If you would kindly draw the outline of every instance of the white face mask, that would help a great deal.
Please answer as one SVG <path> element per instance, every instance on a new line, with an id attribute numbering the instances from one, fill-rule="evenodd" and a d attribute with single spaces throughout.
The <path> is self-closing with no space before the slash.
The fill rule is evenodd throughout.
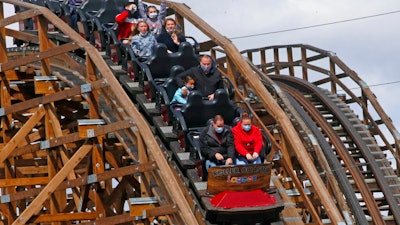
<path id="1" fill-rule="evenodd" d="M 175 32 L 175 29 L 166 29 L 167 33 L 171 33 Z"/>
<path id="2" fill-rule="evenodd" d="M 146 36 L 148 33 L 148 31 L 144 32 L 140 32 L 141 37 L 142 36 Z"/>

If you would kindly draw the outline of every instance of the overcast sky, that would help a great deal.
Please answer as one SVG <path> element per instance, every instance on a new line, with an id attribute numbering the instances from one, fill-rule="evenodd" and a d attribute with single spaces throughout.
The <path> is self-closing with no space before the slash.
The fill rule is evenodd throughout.
<path id="1" fill-rule="evenodd" d="M 262 47 L 273 45 L 300 44 L 308 44 L 326 50 L 335 52 L 342 61 L 353 70 L 369 85 L 388 115 L 392 118 L 397 129 L 400 130 L 400 107 L 396 104 L 400 104 L 400 79 L 398 66 L 400 65 L 400 0 L 394 0 L 302 0 L 282 0 L 278 1 L 266 0 L 251 0 L 247 1 L 231 0 L 182 0 L 176 2 L 184 2 L 198 15 L 223 35 L 229 38 L 272 32 L 360 18 L 369 17 L 364 19 L 313 28 L 232 40 L 239 50 Z M 195 32 L 187 28 L 186 34 L 196 36 L 189 32 Z M 200 41 L 208 40 L 203 36 L 199 35 Z M 377 86 L 372 86 L 392 82 L 399 82 L 395 83 Z M 373 15 L 385 14 L 380 16 Z"/>

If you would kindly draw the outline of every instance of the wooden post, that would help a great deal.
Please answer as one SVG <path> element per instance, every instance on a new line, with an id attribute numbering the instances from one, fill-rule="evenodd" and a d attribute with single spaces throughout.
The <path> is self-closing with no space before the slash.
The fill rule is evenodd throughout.
<path id="1" fill-rule="evenodd" d="M 289 67 L 289 75 L 291 76 L 295 76 L 295 74 L 293 64 L 293 49 L 290 47 L 287 48 L 287 52 Z"/>
<path id="2" fill-rule="evenodd" d="M 92 148 L 92 145 L 88 144 L 86 145 L 82 145 L 66 164 L 64 166 L 53 178 L 45 187 L 40 193 L 31 203 L 27 209 L 22 212 L 18 218 L 12 225 L 22 225 L 26 223 L 35 213 L 39 212 L 43 204 L 50 196 L 56 189 L 58 186 L 78 164 L 89 152 Z"/>
<path id="3" fill-rule="evenodd" d="M 37 16 L 38 20 L 38 33 L 39 37 L 40 49 L 41 52 L 50 49 L 50 45 L 48 37 L 48 24 L 47 19 L 45 19 L 42 15 L 38 15 L 40 16 Z M 41 71 L 43 76 L 48 76 L 51 74 L 50 65 L 50 59 L 48 58 L 41 60 Z"/>

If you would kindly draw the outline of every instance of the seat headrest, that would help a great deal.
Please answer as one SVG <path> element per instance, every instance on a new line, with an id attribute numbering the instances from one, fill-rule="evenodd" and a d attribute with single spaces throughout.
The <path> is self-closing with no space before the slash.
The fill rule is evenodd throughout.
<path id="1" fill-rule="evenodd" d="M 153 56 L 156 57 L 168 57 L 167 48 L 165 44 L 161 43 L 157 43 L 157 44 L 153 46 Z"/>
<path id="2" fill-rule="evenodd" d="M 214 94 L 214 100 L 216 105 L 221 105 L 230 104 L 230 101 L 229 96 L 226 90 L 222 89 L 217 89 Z"/>
<path id="3" fill-rule="evenodd" d="M 203 105 L 202 96 L 202 95 L 199 91 L 195 90 L 191 91 L 190 90 L 187 101 L 188 105 L 190 104 L 195 105 Z"/>

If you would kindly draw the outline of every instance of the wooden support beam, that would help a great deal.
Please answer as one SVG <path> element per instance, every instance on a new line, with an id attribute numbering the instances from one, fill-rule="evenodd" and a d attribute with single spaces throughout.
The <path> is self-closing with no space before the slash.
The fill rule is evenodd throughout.
<path id="1" fill-rule="evenodd" d="M 45 223 L 67 221 L 87 220 L 92 220 L 96 219 L 96 213 L 94 212 L 76 212 L 72 213 L 67 213 L 47 214 L 43 214 L 36 217 L 32 217 L 32 223 Z"/>
<path id="2" fill-rule="evenodd" d="M 24 32 L 14 30 L 6 28 L 6 35 L 12 37 L 16 38 L 16 39 L 24 41 L 28 43 L 39 44 L 39 39 L 37 35 L 31 34 Z"/>
<path id="3" fill-rule="evenodd" d="M 80 86 L 71 87 L 70 89 L 62 90 L 64 91 L 57 92 L 51 95 L 38 97 L 19 103 L 3 107 L 4 114 L 0 116 L 11 114 L 27 110 L 41 104 L 46 104 L 74 97 L 74 96 L 82 94 L 92 90 L 101 89 L 110 85 L 104 80 L 99 80 L 94 82 L 85 84 Z"/>
<path id="4" fill-rule="evenodd" d="M 24 11 L 12 16 L 10 16 L 1 20 L 0 21 L 0 27 L 3 28 L 8 25 L 22 21 L 26 19 L 33 18 L 31 17 L 37 16 L 42 14 L 42 12 L 36 9 L 29 9 L 25 11 Z"/>
<path id="5" fill-rule="evenodd" d="M 58 46 L 60 47 L 55 47 L 48 50 L 45 50 L 33 55 L 29 55 L 24 57 L 21 57 L 15 60 L 9 61 L 10 62 L 0 64 L 0 72 L 3 72 L 8 70 L 12 70 L 16 67 L 24 65 L 42 60 L 48 59 L 52 57 L 78 49 L 79 48 L 81 48 L 73 42 L 69 43 L 68 43 Z"/>
<path id="6" fill-rule="evenodd" d="M 136 218 L 131 216 L 128 214 L 121 214 L 123 215 L 112 216 L 103 218 L 88 222 L 80 223 L 80 225 L 103 225 L 120 224 L 129 222 L 137 220 L 136 219 Z"/>
<path id="7" fill-rule="evenodd" d="M 57 187 L 66 177 L 76 166 L 89 152 L 92 149 L 92 145 L 83 145 L 71 158 L 57 174 L 53 178 L 46 186 L 41 192 L 31 203 L 28 208 L 24 210 L 13 224 L 14 225 L 21 225 L 26 223 L 34 214 L 39 212 L 43 204 L 50 196 L 56 189 Z"/>
<path id="8" fill-rule="evenodd" d="M 133 175 L 131 174 L 136 173 L 141 173 L 151 171 L 158 169 L 154 162 L 149 162 L 147 163 L 143 163 L 114 169 L 110 171 L 106 171 L 97 175 L 93 174 L 75 179 L 71 180 L 63 181 L 56 189 L 56 191 L 60 190 L 64 190 L 68 188 L 72 188 L 86 185 L 108 180 L 115 178 L 127 176 Z M 39 194 L 43 188 L 36 188 L 32 189 L 22 192 L 18 192 L 14 194 L 8 195 L 3 195 L 0 203 L 5 203 L 17 201 L 28 198 L 31 198 Z"/>
<path id="9" fill-rule="evenodd" d="M 86 137 L 79 137 L 79 134 L 77 132 L 71 134 L 45 141 L 37 144 L 33 144 L 22 147 L 16 148 L 12 155 L 13 156 L 19 156 L 25 154 L 32 153 L 41 150 L 41 144 L 45 145 L 47 149 L 48 148 L 52 148 L 55 147 L 69 143 L 87 139 Z M 132 121 L 119 121 L 114 123 L 95 128 L 93 130 L 93 137 L 94 137 L 116 131 L 129 128 L 129 127 L 134 126 L 133 125 Z M 0 154 L 0 160 L 2 157 L 1 156 Z M 0 153 L 2 152 L 1 150 Z"/>
<path id="10" fill-rule="evenodd" d="M 42 118 L 45 114 L 44 106 L 40 106 L 38 109 L 25 124 L 17 133 L 7 144 L 5 147 L 0 150 L 0 163 L 3 163 L 9 156 L 12 152 L 18 145 L 21 141 L 25 139 L 25 138 Z"/>
<path id="11" fill-rule="evenodd" d="M 39 185 L 43 185 L 48 183 L 50 179 L 47 177 L 32 177 L 30 178 L 23 178 L 5 179 L 0 179 L 0 188 L 5 187 L 15 187 L 24 186 Z"/>
<path id="12" fill-rule="evenodd" d="M 174 206 L 167 205 L 165 206 L 161 206 L 146 210 L 146 217 L 149 218 L 157 216 L 159 216 L 173 214 L 178 212 L 176 207 Z"/>

